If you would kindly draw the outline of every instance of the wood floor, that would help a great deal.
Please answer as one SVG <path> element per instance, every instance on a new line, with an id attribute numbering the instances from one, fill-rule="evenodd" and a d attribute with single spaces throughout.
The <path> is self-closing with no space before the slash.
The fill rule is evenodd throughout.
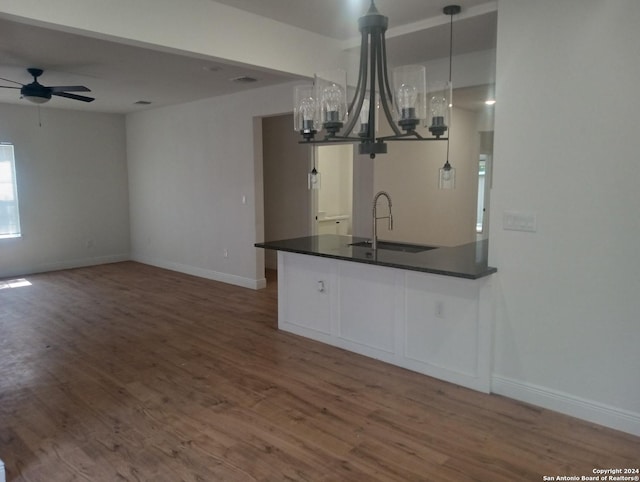
<path id="1" fill-rule="evenodd" d="M 623 468 L 640 466 L 640 439 L 498 396 L 481 394 L 276 330 L 277 296 L 273 282 L 266 290 L 254 291 L 129 262 L 25 277 L 32 285 L 10 288 L 0 281 L 0 458 L 5 462 L 8 481 L 250 481 L 254 480 L 363 481 L 541 481 L 544 475 L 591 475 L 594 468 Z"/>

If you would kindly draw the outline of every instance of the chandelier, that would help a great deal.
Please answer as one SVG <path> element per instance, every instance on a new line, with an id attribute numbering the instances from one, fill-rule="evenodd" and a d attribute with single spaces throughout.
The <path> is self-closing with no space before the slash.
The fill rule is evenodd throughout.
<path id="1" fill-rule="evenodd" d="M 448 141 L 448 137 L 442 137 L 447 133 L 451 103 L 451 82 L 445 82 L 435 91 L 427 93 L 426 68 L 420 65 L 408 65 L 393 69 L 391 83 L 388 75 L 385 36 L 388 25 L 388 17 L 380 14 L 372 0 L 368 12 L 358 20 L 361 42 L 358 79 L 352 100 L 347 104 L 346 72 L 339 70 L 316 73 L 313 84 L 295 86 L 294 92 L 294 128 L 304 137 L 301 143 L 316 144 L 329 144 L 338 142 L 359 143 L 359 154 L 369 154 L 372 159 L 378 154 L 387 153 L 387 141 Z M 378 126 L 377 111 L 381 108 L 393 134 L 378 137 L 376 131 Z M 416 131 L 417 125 L 425 125 L 432 135 L 425 137 Z M 460 11 L 460 6 L 451 6 L 455 13 Z M 321 139 L 315 136 L 324 129 L 324 135 Z"/>

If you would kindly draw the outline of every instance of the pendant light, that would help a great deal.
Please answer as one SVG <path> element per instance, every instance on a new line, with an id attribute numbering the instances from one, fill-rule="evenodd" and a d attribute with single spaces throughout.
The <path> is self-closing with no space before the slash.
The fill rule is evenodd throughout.
<path id="1" fill-rule="evenodd" d="M 453 16 L 460 13 L 461 9 L 460 5 L 450 5 L 443 8 L 443 13 L 450 16 L 450 39 L 449 62 L 449 79 L 447 87 L 448 93 L 448 97 L 436 96 L 431 97 L 431 104 L 432 124 L 429 128 L 430 132 L 433 128 L 446 131 L 448 126 L 448 131 L 446 157 L 446 163 L 439 169 L 438 184 L 439 189 L 454 189 L 456 170 L 451 165 L 449 161 L 451 129 L 452 105 L 452 71 L 453 37 Z"/>
<path id="2" fill-rule="evenodd" d="M 316 190 L 321 188 L 321 174 L 317 171 L 316 166 L 316 158 L 315 153 L 316 149 L 314 145 L 310 146 L 311 150 L 312 166 L 313 164 L 312 170 L 308 174 L 308 189 L 312 190 Z"/>
<path id="3" fill-rule="evenodd" d="M 387 69 L 385 32 L 388 26 L 388 17 L 380 14 L 372 0 L 368 12 L 358 20 L 358 24 L 361 35 L 361 44 L 358 79 L 353 98 L 347 103 L 346 72 L 338 70 L 315 74 L 313 85 L 299 86 L 294 93 L 294 128 L 304 139 L 301 143 L 319 144 L 344 143 L 359 143 L 359 154 L 368 154 L 373 159 L 378 154 L 387 153 L 387 141 L 422 141 L 445 140 L 441 131 L 432 131 L 433 137 L 424 137 L 415 130 L 427 117 L 426 70 L 424 66 L 414 65 L 399 67 L 393 70 L 393 85 L 390 81 Z M 377 120 L 376 116 L 378 103 L 381 108 L 393 132 L 390 136 L 376 137 Z M 321 140 L 314 137 L 321 129 L 326 133 Z"/>

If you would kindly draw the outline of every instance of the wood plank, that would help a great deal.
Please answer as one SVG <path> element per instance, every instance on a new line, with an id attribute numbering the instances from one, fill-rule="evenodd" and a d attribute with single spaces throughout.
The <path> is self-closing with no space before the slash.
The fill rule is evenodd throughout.
<path id="1" fill-rule="evenodd" d="M 266 290 L 250 290 L 129 262 L 27 276 L 32 286 L 0 289 L 0 453 L 10 481 L 164 481 L 329 480 L 538 481 L 545 475 L 589 475 L 594 467 L 637 467 L 640 438 L 498 396 L 479 393 L 277 330 L 277 291 L 272 273 Z"/>

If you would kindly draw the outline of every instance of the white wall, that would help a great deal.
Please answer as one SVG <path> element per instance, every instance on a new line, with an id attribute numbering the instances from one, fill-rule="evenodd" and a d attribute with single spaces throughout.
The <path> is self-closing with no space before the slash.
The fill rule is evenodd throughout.
<path id="1" fill-rule="evenodd" d="M 262 221 L 263 206 L 262 175 L 261 122 L 254 122 L 254 117 L 283 113 L 290 110 L 292 84 L 278 86 L 127 115 L 127 149 L 129 172 L 132 258 L 139 261 L 230 283 L 255 288 L 264 285 L 263 252 L 252 245 L 264 236 Z M 226 249 L 229 257 L 223 257 Z"/>
<path id="2" fill-rule="evenodd" d="M 495 347 L 494 391 L 638 434 L 640 434 L 640 214 L 640 159 L 638 91 L 640 39 L 640 2 L 633 0 L 606 2 L 598 0 L 543 0 L 535 1 L 499 1 L 497 65 L 497 91 L 490 255 L 490 263 L 498 268 L 497 317 Z M 528 233 L 502 230 L 502 212 L 514 210 L 537 215 L 537 233 Z"/>
<path id="3" fill-rule="evenodd" d="M 455 246 L 475 241 L 479 143 L 480 139 L 476 113 L 454 108 L 450 149 L 450 163 L 456 170 L 456 190 L 438 190 L 439 169 L 446 162 L 446 141 L 414 142 L 389 142 L 388 154 L 377 156 L 374 162 L 374 192 L 386 190 L 392 198 L 394 223 L 394 231 L 388 231 L 384 221 L 380 221 L 377 237 L 381 239 L 441 246 Z M 429 137 L 427 129 L 420 128 L 421 135 Z M 370 226 L 368 237 L 372 236 Z M 383 202 L 382 209 L 387 210 Z"/>
<path id="4" fill-rule="evenodd" d="M 119 115 L 90 113 L 41 107 L 40 111 L 41 127 L 37 106 L 0 104 L 0 140 L 14 143 L 21 220 L 22 238 L 0 239 L 0 277 L 4 277 L 58 269 L 125 260 L 129 255 L 129 232 L 128 199 L 124 117 Z"/>

